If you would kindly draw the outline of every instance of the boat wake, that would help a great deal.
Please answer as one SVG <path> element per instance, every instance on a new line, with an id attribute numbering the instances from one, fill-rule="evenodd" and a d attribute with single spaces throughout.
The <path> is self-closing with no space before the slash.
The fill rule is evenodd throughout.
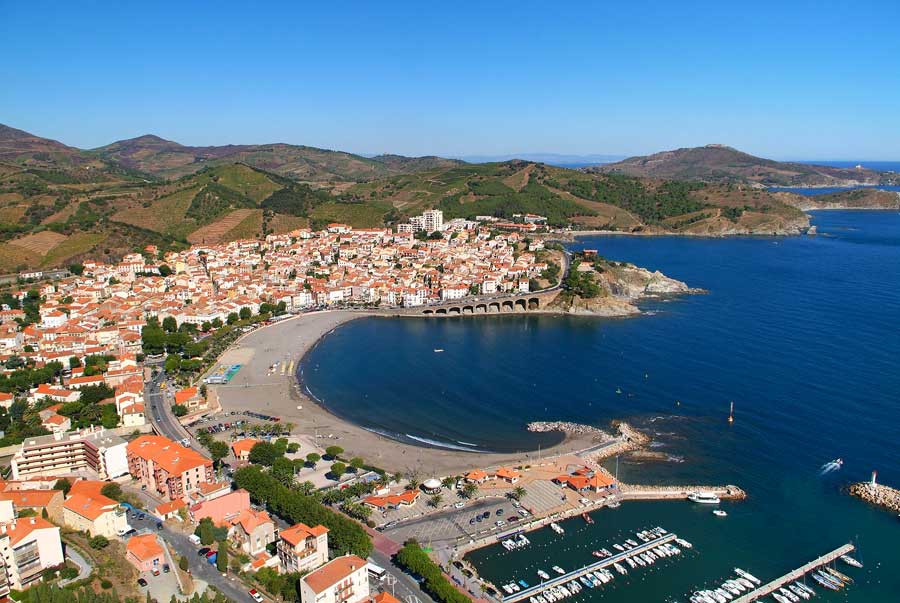
<path id="1" fill-rule="evenodd" d="M 838 470 L 842 467 L 843 461 L 841 458 L 839 458 L 824 464 L 820 469 L 820 475 L 825 475 Z"/>

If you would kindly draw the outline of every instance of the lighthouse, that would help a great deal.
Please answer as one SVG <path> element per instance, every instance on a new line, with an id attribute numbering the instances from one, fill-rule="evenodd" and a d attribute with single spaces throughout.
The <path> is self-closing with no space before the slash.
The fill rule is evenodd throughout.
<path id="1" fill-rule="evenodd" d="M 872 472 L 870 484 L 873 487 L 877 486 L 876 479 L 877 475 L 877 471 L 873 470 Z"/>

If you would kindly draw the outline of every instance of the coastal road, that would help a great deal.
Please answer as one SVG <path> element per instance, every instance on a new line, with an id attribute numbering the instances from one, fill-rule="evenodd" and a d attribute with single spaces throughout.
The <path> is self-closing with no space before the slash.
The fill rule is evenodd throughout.
<path id="1" fill-rule="evenodd" d="M 149 406 L 148 419 L 156 432 L 174 441 L 180 441 L 185 438 L 189 438 L 189 446 L 205 456 L 207 456 L 203 448 L 179 422 L 172 412 L 170 404 L 162 387 L 165 380 L 165 374 L 160 367 L 153 367 L 160 369 L 155 376 L 145 383 L 144 397 Z"/>

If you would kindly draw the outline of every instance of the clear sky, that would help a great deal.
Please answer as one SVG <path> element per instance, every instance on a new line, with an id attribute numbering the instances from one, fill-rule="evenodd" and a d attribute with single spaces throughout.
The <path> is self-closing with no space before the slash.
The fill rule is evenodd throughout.
<path id="1" fill-rule="evenodd" d="M 0 0 L 0 122 L 87 149 L 149 132 L 187 144 L 286 142 L 367 153 L 467 155 L 527 152 L 637 154 L 715 142 L 773 158 L 900 160 L 900 1 L 658 2 L 622 1 L 342 2 L 52 2 Z"/>

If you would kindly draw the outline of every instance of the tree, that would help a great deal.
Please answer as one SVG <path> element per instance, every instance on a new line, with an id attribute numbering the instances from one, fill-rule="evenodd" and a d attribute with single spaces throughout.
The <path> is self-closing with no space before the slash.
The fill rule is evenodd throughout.
<path id="1" fill-rule="evenodd" d="M 71 483 L 66 479 L 60 479 L 55 482 L 54 487 L 55 490 L 61 490 L 65 497 L 68 493 L 71 488 Z"/>
<path id="2" fill-rule="evenodd" d="M 208 450 L 212 458 L 214 464 L 218 465 L 219 462 L 229 454 L 229 446 L 224 442 L 217 440 L 213 440 L 207 447 Z"/>
<path id="3" fill-rule="evenodd" d="M 440 505 L 444 498 L 439 494 L 435 494 L 430 497 L 428 503 L 431 507 L 436 508 Z"/>
<path id="4" fill-rule="evenodd" d="M 174 404 L 171 408 L 173 413 L 176 417 L 180 417 L 184 416 L 189 412 L 186 406 L 182 404 Z"/>
<path id="5" fill-rule="evenodd" d="M 304 481 L 297 486 L 298 491 L 303 495 L 308 496 L 315 492 L 315 485 L 310 481 Z"/>
<path id="6" fill-rule="evenodd" d="M 214 526 L 210 518 L 203 518 L 200 522 L 197 531 L 201 541 L 201 544 L 205 546 L 211 545 L 214 541 Z"/>
<path id="7" fill-rule="evenodd" d="M 292 486 L 294 479 L 294 463 L 289 459 L 281 455 L 280 457 L 276 458 L 272 466 L 272 475 L 282 483 L 287 486 Z"/>
<path id="8" fill-rule="evenodd" d="M 181 570 L 186 572 L 189 568 L 189 562 L 187 558 L 183 554 L 179 559 L 178 565 Z"/>
<path id="9" fill-rule="evenodd" d="M 69 358 L 69 368 L 72 369 L 78 368 L 82 366 L 82 364 L 79 358 L 74 356 L 73 356 Z"/>
<path id="10" fill-rule="evenodd" d="M 466 483 L 463 487 L 461 493 L 464 498 L 470 499 L 474 497 L 478 492 L 478 488 L 476 484 L 472 483 Z"/>
<path id="11" fill-rule="evenodd" d="M 245 320 L 249 319 L 252 315 L 252 310 L 248 307 L 245 306 L 240 308 L 239 313 L 239 317 L 241 320 Z"/>
<path id="12" fill-rule="evenodd" d="M 344 463 L 340 462 L 335 462 L 330 466 L 330 471 L 333 477 L 338 478 L 344 473 L 346 472 L 347 467 Z"/>
<path id="13" fill-rule="evenodd" d="M 357 471 L 362 468 L 363 468 L 364 464 L 364 460 L 360 457 L 353 457 L 349 463 L 352 468 Z"/>
<path id="14" fill-rule="evenodd" d="M 175 318 L 171 316 L 167 316 L 162 323 L 162 327 L 164 331 L 171 333 L 178 331 L 178 326 L 177 322 Z"/>
<path id="15" fill-rule="evenodd" d="M 306 461 L 311 467 L 315 468 L 316 464 L 321 460 L 321 456 L 317 453 L 311 452 L 306 455 Z"/>
<path id="16" fill-rule="evenodd" d="M 451 476 L 447 476 L 442 479 L 441 482 L 442 487 L 449 489 L 454 485 L 455 479 Z"/>
<path id="17" fill-rule="evenodd" d="M 181 365 L 181 357 L 176 354 L 170 354 L 166 359 L 164 365 L 164 369 L 166 372 L 171 374 L 176 372 L 180 369 Z"/>
<path id="18" fill-rule="evenodd" d="M 220 318 L 216 317 L 211 322 L 211 324 L 212 328 L 217 329 L 221 328 L 223 326 L 223 322 Z"/>
<path id="19" fill-rule="evenodd" d="M 223 540 L 218 543 L 217 555 L 216 564 L 217 569 L 223 574 L 227 572 L 228 564 L 228 551 L 226 542 Z"/>
<path id="20" fill-rule="evenodd" d="M 109 545 L 109 540 L 105 537 L 101 535 L 90 538 L 88 543 L 90 547 L 99 550 L 104 548 Z"/>
<path id="21" fill-rule="evenodd" d="M 114 482 L 112 482 L 103 486 L 100 491 L 102 495 L 107 497 L 116 501 L 121 501 L 124 494 L 120 485 Z"/>
<path id="22" fill-rule="evenodd" d="M 249 458 L 250 463 L 268 466 L 272 466 L 277 458 L 281 457 L 282 455 L 274 444 L 262 441 L 264 442 L 258 442 L 250 449 Z"/>
<path id="23" fill-rule="evenodd" d="M 339 446 L 333 445 L 327 447 L 325 451 L 326 455 L 332 459 L 337 457 L 344 452 L 344 449 Z"/>
<path id="24" fill-rule="evenodd" d="M 227 315 L 227 319 L 226 320 L 228 325 L 232 325 L 238 321 L 239 317 L 237 313 L 232 312 Z"/>
<path id="25" fill-rule="evenodd" d="M 521 486 L 517 486 L 509 493 L 509 497 L 517 501 L 521 500 L 527 493 L 526 489 Z"/>

